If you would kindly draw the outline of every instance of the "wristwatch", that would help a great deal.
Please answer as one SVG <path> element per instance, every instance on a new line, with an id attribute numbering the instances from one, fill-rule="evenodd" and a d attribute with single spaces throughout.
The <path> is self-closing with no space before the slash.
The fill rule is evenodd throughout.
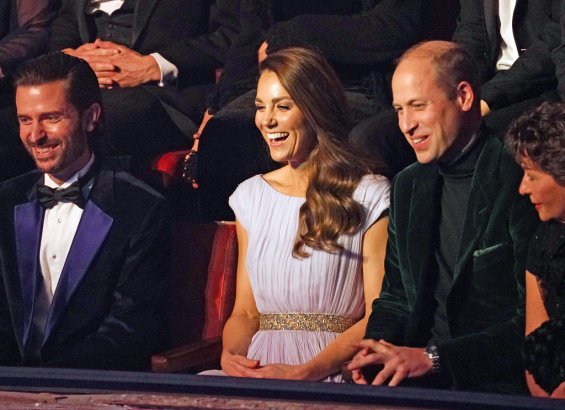
<path id="1" fill-rule="evenodd" d="M 432 344 L 426 347 L 424 352 L 428 358 L 432 361 L 432 365 L 431 374 L 438 374 L 440 371 L 440 357 L 438 349 L 436 345 Z"/>

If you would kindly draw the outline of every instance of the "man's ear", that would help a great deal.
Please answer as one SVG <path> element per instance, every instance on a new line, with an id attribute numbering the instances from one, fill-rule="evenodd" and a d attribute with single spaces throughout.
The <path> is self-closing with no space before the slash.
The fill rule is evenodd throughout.
<path id="1" fill-rule="evenodd" d="M 472 108 L 475 98 L 474 90 L 473 89 L 469 82 L 465 81 L 461 81 L 458 86 L 457 91 L 457 100 L 458 100 L 462 110 L 465 112 L 467 112 Z"/>
<path id="2" fill-rule="evenodd" d="M 101 112 L 101 107 L 99 103 L 94 103 L 83 113 L 83 127 L 87 133 L 93 132 L 100 118 Z"/>

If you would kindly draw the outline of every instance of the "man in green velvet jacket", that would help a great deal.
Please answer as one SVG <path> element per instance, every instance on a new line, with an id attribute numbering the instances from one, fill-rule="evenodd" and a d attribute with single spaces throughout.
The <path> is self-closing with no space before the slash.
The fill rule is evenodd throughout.
<path id="1" fill-rule="evenodd" d="M 383 288 L 379 298 L 374 301 L 365 339 L 359 343 L 360 350 L 349 366 L 357 383 L 369 383 L 368 370 L 378 366 L 373 384 L 397 385 L 402 382 L 433 387 L 512 393 L 525 392 L 520 353 L 520 346 L 524 333 L 523 303 L 524 297 L 524 265 L 528 242 L 537 224 L 534 207 L 517 193 L 522 173 L 497 139 L 488 137 L 481 126 L 478 66 L 467 53 L 454 43 L 434 41 L 413 47 L 402 56 L 393 77 L 393 104 L 398 114 L 399 127 L 415 151 L 418 162 L 401 172 L 395 180 L 391 200 L 389 234 Z"/>

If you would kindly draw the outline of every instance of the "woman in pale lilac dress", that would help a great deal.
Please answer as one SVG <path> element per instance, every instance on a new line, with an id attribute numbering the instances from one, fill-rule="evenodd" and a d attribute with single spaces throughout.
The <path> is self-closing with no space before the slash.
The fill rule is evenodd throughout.
<path id="1" fill-rule="evenodd" d="M 528 195 L 536 209 L 542 223 L 531 241 L 526 264 L 526 309 L 525 326 L 526 336 L 523 352 L 528 386 L 532 395 L 559 398 L 565 398 L 565 103 L 545 103 L 521 116 L 511 127 L 506 136 L 506 144 L 524 170 L 524 175 L 519 189 L 522 195 Z"/>
<path id="2" fill-rule="evenodd" d="M 317 53 L 301 48 L 290 48 L 271 54 L 262 64 L 256 99 L 256 123 L 274 160 L 286 165 L 270 173 L 253 177 L 242 183 L 230 198 L 230 205 L 235 212 L 239 247 L 239 258 L 235 308 L 224 329 L 221 365 L 224 374 L 245 377 L 340 381 L 340 366 L 356 352 L 353 343 L 362 338 L 372 302 L 379 294 L 384 271 L 383 265 L 387 235 L 387 211 L 389 204 L 389 182 L 384 176 L 372 174 L 372 168 L 358 154 L 354 154 L 347 145 L 348 117 L 343 91 L 333 70 Z"/>

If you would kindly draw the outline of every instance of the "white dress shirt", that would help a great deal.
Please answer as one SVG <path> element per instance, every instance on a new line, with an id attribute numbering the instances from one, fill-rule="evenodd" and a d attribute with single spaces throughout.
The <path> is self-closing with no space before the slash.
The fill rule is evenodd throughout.
<path id="1" fill-rule="evenodd" d="M 87 10 L 88 13 L 93 13 L 98 10 L 110 15 L 117 10 L 121 8 L 125 0 L 90 0 Z"/>
<path id="2" fill-rule="evenodd" d="M 40 247 L 39 260 L 45 286 L 46 294 L 49 302 L 51 302 L 59 281 L 60 276 L 82 215 L 83 209 L 76 205 L 70 202 L 60 202 L 52 208 L 45 210 Z M 63 189 L 66 188 L 88 172 L 94 161 L 94 153 L 87 164 L 75 174 L 61 185 L 59 185 L 55 182 L 46 174 L 44 176 L 44 182 L 47 187 Z M 91 192 L 90 191 L 94 182 L 90 181 L 88 185 L 84 187 L 83 194 Z"/>
<path id="3" fill-rule="evenodd" d="M 496 66 L 496 70 L 506 70 L 510 68 L 515 61 L 519 58 L 519 54 L 513 31 L 513 27 L 512 22 L 517 0 L 498 0 L 498 12 L 500 24 L 501 46 Z"/>

